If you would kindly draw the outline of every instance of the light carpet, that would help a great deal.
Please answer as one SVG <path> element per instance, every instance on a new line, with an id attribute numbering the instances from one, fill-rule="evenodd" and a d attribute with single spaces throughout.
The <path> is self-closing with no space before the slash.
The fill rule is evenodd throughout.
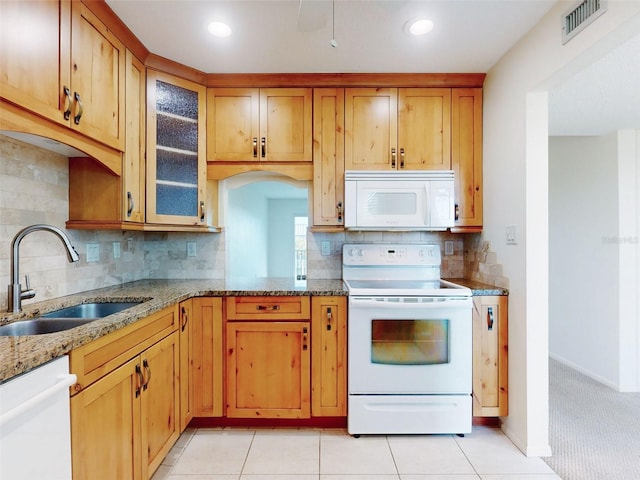
<path id="1" fill-rule="evenodd" d="M 620 393 L 555 360 L 550 359 L 549 370 L 550 386 L 549 390 L 550 402 L 550 443 L 553 456 L 542 459 L 564 480 L 625 480 L 640 479 L 640 393 Z"/>

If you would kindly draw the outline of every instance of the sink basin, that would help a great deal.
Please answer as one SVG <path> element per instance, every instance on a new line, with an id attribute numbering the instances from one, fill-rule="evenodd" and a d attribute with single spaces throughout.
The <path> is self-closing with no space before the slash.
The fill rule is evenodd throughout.
<path id="1" fill-rule="evenodd" d="M 143 301 L 137 301 L 133 302 L 96 302 L 77 305 L 46 313 L 37 318 L 26 320 L 16 321 L 0 327 L 0 336 L 9 336 L 36 335 L 59 332 L 70 329 L 127 309 L 139 305 Z"/>
<path id="2" fill-rule="evenodd" d="M 40 318 L 54 319 L 93 319 L 102 318 L 135 306 L 141 303 L 141 301 L 135 302 L 97 302 L 82 304 L 64 308 L 41 315 Z"/>
<path id="3" fill-rule="evenodd" d="M 37 335 L 57 332 L 67 330 L 90 322 L 96 319 L 64 318 L 39 318 L 30 320 L 18 321 L 6 325 L 0 326 L 0 336 L 10 336 Z"/>

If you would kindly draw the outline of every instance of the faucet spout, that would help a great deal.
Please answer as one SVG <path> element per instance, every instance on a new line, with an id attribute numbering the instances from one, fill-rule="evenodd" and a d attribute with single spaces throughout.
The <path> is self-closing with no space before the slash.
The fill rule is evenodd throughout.
<path id="1" fill-rule="evenodd" d="M 48 231 L 59 237 L 65 247 L 68 258 L 70 262 L 78 262 L 79 256 L 66 234 L 60 229 L 54 226 L 43 224 L 36 224 L 24 228 L 16 234 L 12 241 L 11 278 L 13 283 L 9 285 L 8 304 L 8 311 L 16 313 L 21 311 L 21 300 L 25 298 L 33 298 L 36 291 L 30 290 L 27 282 L 27 290 L 23 291 L 19 279 L 19 249 L 20 243 L 25 236 L 35 231 Z"/>

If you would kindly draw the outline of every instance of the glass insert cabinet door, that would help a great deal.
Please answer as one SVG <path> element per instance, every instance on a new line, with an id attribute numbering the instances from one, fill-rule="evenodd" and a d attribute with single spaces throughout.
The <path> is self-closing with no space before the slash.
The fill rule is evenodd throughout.
<path id="1" fill-rule="evenodd" d="M 159 72 L 148 70 L 147 77 L 147 103 L 148 107 L 147 124 L 147 221 L 153 223 L 200 225 L 205 223 L 206 160 L 205 155 L 205 120 L 206 90 L 204 86 Z"/>

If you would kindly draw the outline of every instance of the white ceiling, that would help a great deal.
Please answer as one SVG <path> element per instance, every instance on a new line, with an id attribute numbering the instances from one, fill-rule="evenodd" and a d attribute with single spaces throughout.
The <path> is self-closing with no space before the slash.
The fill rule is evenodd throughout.
<path id="1" fill-rule="evenodd" d="M 151 52 L 208 73 L 321 73 L 402 72 L 448 73 L 486 72 L 555 4 L 555 0 L 335 0 L 335 5 L 331 0 L 105 0 L 108 4 Z M 550 135 L 597 135 L 623 128 L 640 128 L 640 96 L 636 86 L 640 73 L 640 36 L 550 92 Z M 411 38 L 402 31 L 407 20 L 423 15 L 434 21 L 435 29 L 425 37 Z M 226 39 L 215 38 L 209 34 L 206 27 L 212 20 L 223 20 L 231 26 L 233 34 Z M 333 37 L 339 45 L 334 49 L 329 43 Z M 560 42 L 560 23 L 558 19 L 558 38 Z"/>

